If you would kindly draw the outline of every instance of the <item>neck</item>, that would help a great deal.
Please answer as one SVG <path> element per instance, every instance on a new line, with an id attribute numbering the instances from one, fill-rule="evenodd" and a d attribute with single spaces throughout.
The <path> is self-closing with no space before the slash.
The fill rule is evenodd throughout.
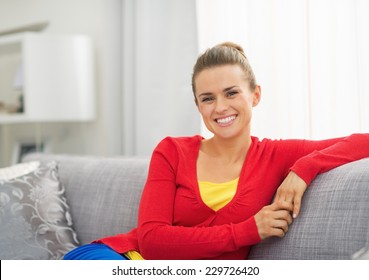
<path id="1" fill-rule="evenodd" d="M 251 144 L 251 137 L 249 133 L 247 135 L 243 135 L 239 137 L 227 139 L 228 138 L 222 138 L 214 136 L 214 137 L 208 140 L 204 143 L 202 151 L 206 153 L 211 156 L 216 157 L 227 163 L 232 163 L 244 160 L 247 153 Z"/>

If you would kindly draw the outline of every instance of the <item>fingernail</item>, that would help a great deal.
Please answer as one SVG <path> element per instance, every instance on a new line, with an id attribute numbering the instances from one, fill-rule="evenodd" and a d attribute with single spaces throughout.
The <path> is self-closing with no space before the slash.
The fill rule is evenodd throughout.
<path id="1" fill-rule="evenodd" d="M 293 218 L 297 218 L 297 214 L 295 213 L 293 213 Z"/>

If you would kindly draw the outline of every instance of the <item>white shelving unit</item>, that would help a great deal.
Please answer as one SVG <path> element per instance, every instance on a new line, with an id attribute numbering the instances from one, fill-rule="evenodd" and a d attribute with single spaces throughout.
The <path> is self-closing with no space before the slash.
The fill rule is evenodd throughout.
<path id="1" fill-rule="evenodd" d="M 59 35 L 27 32 L 13 35 L 0 36 L 0 102 L 15 101 L 17 93 L 13 85 L 17 70 L 20 66 L 23 74 L 22 82 L 23 112 L 19 113 L 6 114 L 0 113 L 0 124 L 39 122 L 91 121 L 95 119 L 95 68 L 92 42 L 88 37 L 81 35 Z"/>

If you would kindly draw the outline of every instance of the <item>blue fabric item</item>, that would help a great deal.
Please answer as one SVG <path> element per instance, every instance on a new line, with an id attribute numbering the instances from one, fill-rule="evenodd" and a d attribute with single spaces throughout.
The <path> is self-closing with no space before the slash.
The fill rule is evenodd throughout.
<path id="1" fill-rule="evenodd" d="M 94 243 L 90 244 L 86 244 L 78 247 L 69 252 L 64 256 L 64 260 L 129 260 L 128 258 L 123 255 L 121 255 L 108 246 L 104 244 Z"/>

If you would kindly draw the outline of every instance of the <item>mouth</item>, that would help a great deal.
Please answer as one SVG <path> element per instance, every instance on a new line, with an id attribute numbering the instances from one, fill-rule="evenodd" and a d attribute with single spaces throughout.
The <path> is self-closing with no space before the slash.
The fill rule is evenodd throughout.
<path id="1" fill-rule="evenodd" d="M 228 116 L 220 118 L 216 118 L 215 121 L 218 125 L 223 126 L 227 126 L 233 123 L 234 120 L 236 119 L 237 115 L 230 115 L 232 116 Z"/>

